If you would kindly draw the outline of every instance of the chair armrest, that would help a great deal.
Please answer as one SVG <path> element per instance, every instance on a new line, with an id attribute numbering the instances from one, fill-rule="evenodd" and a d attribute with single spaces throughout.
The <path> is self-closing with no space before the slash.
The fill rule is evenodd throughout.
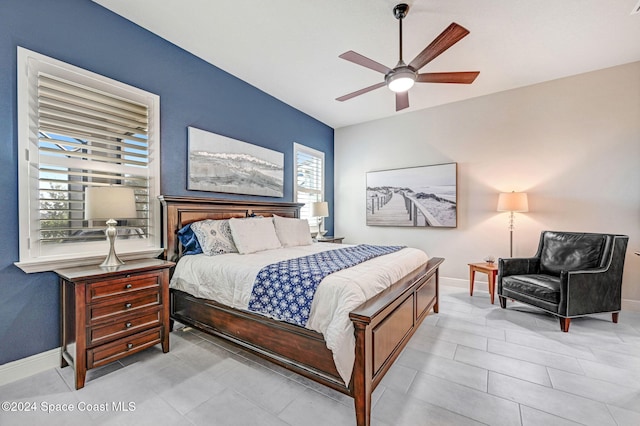
<path id="1" fill-rule="evenodd" d="M 539 273 L 540 259 L 536 257 L 531 258 L 498 258 L 497 294 L 502 296 L 502 283 L 503 277 L 514 275 L 523 275 Z"/>
<path id="2" fill-rule="evenodd" d="M 620 311 L 621 307 L 621 287 L 622 283 L 621 274 L 614 268 L 607 267 L 573 271 L 562 271 L 560 275 L 561 295 L 560 313 L 566 316 L 573 316 L 604 312 Z"/>
<path id="3" fill-rule="evenodd" d="M 539 273 L 540 263 L 540 259 L 536 257 L 531 258 L 500 258 L 498 262 L 499 271 L 498 276 L 522 275 Z"/>

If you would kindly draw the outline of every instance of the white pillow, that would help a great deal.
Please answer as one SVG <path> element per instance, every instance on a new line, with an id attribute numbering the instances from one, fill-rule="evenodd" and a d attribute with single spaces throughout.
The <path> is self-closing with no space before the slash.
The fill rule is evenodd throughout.
<path id="1" fill-rule="evenodd" d="M 271 218 L 252 218 L 244 219 L 230 218 L 229 223 L 234 242 L 240 254 L 247 254 L 277 248 L 281 248 L 282 246 L 276 234 L 273 222 Z"/>
<path id="2" fill-rule="evenodd" d="M 229 220 L 208 220 L 199 221 L 191 224 L 191 228 L 196 236 L 204 254 L 210 256 L 228 253 L 237 253 L 238 251 L 234 243 L 230 229 Z"/>
<path id="3" fill-rule="evenodd" d="M 277 236 L 283 247 L 288 247 L 308 245 L 312 245 L 312 240 L 309 225 L 306 219 L 289 218 L 281 217 L 274 215 L 273 220 Z"/>

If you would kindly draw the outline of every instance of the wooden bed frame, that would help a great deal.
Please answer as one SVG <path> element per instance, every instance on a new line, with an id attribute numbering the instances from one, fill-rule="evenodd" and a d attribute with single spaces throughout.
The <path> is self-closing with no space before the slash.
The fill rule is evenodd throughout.
<path id="1" fill-rule="evenodd" d="M 370 422 L 372 393 L 430 310 L 438 312 L 439 265 L 445 260 L 441 258 L 432 258 L 426 263 L 349 313 L 354 326 L 356 340 L 354 369 L 349 386 L 345 386 L 335 367 L 332 355 L 321 334 L 298 326 L 270 319 L 260 315 L 231 308 L 211 300 L 197 298 L 181 291 L 171 289 L 171 318 L 181 323 L 192 326 L 232 342 L 279 365 L 354 398 L 357 426 L 368 426 Z M 182 248 L 176 235 L 178 230 L 186 224 L 205 219 L 224 219 L 257 215 L 266 216 L 299 217 L 301 204 L 294 203 L 226 200 L 188 197 L 160 196 L 163 215 L 165 258 L 174 262 L 180 258 Z"/>

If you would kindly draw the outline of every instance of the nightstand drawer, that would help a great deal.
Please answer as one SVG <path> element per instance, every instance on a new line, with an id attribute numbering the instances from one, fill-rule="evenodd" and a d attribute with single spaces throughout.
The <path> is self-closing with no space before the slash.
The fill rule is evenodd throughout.
<path id="1" fill-rule="evenodd" d="M 130 313 L 154 306 L 158 306 L 162 303 L 160 293 L 157 288 L 148 290 L 144 290 L 128 296 L 129 297 L 120 297 L 116 299 L 103 302 L 87 306 L 88 311 L 87 318 L 89 325 L 94 323 Z"/>
<path id="2" fill-rule="evenodd" d="M 119 278 L 106 281 L 102 281 L 94 282 L 87 286 L 86 298 L 88 303 L 93 303 L 98 302 L 108 297 L 123 295 L 139 290 L 150 288 L 158 288 L 160 285 L 161 275 L 157 273 L 149 274 L 135 274 L 125 275 Z"/>
<path id="3" fill-rule="evenodd" d="M 92 345 L 107 340 L 113 340 L 144 329 L 161 325 L 161 311 L 157 308 L 149 313 L 141 313 L 133 317 L 124 318 L 116 322 L 101 326 L 95 326 L 87 329 L 87 344 Z"/>
<path id="4" fill-rule="evenodd" d="M 96 348 L 87 350 L 87 368 L 92 368 L 100 366 L 145 349 L 161 342 L 162 334 L 162 326 L 154 329 L 130 336 L 105 345 L 100 346 Z"/>

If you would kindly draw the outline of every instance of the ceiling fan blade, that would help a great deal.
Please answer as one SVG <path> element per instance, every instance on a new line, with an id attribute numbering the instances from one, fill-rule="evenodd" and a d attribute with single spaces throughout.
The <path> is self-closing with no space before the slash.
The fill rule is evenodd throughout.
<path id="1" fill-rule="evenodd" d="M 479 72 L 441 72 L 439 73 L 426 73 L 418 74 L 416 82 L 427 83 L 446 83 L 467 84 L 471 84 L 476 78 L 479 74 Z"/>
<path id="2" fill-rule="evenodd" d="M 406 92 L 397 92 L 396 95 L 396 111 L 400 111 L 401 110 L 409 107 L 409 104 L 408 91 L 404 91 Z"/>
<path id="3" fill-rule="evenodd" d="M 411 67 L 417 71 L 441 54 L 460 40 L 470 33 L 468 30 L 454 22 L 448 27 L 422 51 L 416 57 L 409 65 Z"/>
<path id="4" fill-rule="evenodd" d="M 335 99 L 338 101 L 345 101 L 357 96 L 379 88 L 384 86 L 387 84 L 384 82 L 382 82 L 359 90 L 340 97 Z"/>
<path id="5" fill-rule="evenodd" d="M 353 51 L 347 51 L 338 57 L 354 63 L 381 73 L 386 74 L 391 71 L 391 69 L 379 63 L 368 58 Z"/>

